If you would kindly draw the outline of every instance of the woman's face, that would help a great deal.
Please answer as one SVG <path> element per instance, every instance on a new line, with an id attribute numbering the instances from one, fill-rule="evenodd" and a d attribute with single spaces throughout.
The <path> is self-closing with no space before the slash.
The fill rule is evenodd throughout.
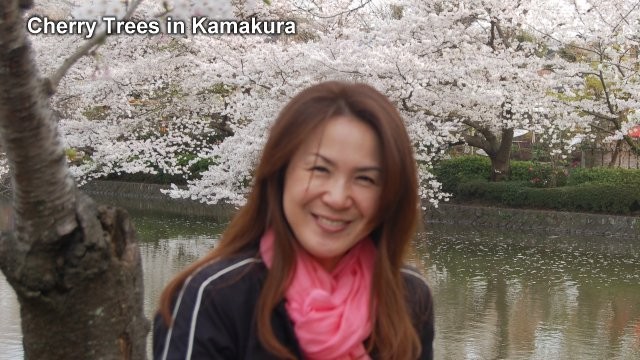
<path id="1" fill-rule="evenodd" d="M 380 151 L 379 141 L 373 129 L 363 122 L 355 118 L 347 116 L 339 116 L 330 119 L 307 139 L 294 155 L 286 171 L 283 198 L 283 203 L 285 216 L 299 244 L 323 266 L 329 271 L 333 269 L 341 257 L 360 240 L 369 234 L 375 226 L 374 221 L 378 208 L 382 186 Z"/>

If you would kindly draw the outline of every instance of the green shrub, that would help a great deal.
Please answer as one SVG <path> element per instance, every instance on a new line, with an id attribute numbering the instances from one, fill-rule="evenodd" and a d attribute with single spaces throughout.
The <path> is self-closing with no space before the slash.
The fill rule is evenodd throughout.
<path id="1" fill-rule="evenodd" d="M 564 168 L 554 168 L 551 163 L 546 163 L 527 161 L 511 161 L 510 175 L 509 179 L 513 181 L 525 181 L 530 183 L 534 187 L 549 187 L 564 186 L 567 181 L 567 175 L 565 172 Z"/>
<path id="2" fill-rule="evenodd" d="M 525 195 L 525 191 L 528 187 L 527 182 L 489 182 L 485 180 L 474 180 L 466 182 L 460 183 L 455 192 L 456 199 L 467 200 L 480 200 L 504 205 L 521 206 L 521 200 Z"/>
<path id="3" fill-rule="evenodd" d="M 190 179 L 191 178 L 197 179 L 201 177 L 202 172 L 208 170 L 209 166 L 216 162 L 211 158 L 199 158 L 198 160 L 189 166 L 188 170 L 191 175 Z M 197 155 L 192 153 L 184 153 L 179 155 L 177 159 L 177 164 L 182 166 L 186 166 L 192 161 L 197 158 Z"/>
<path id="4" fill-rule="evenodd" d="M 598 212 L 621 214 L 627 214 L 636 211 L 640 208 L 640 187 L 621 187 L 613 184 L 595 183 L 585 183 L 579 185 L 566 187 L 567 205 L 573 207 L 569 210 L 579 211 Z"/>
<path id="5" fill-rule="evenodd" d="M 173 183 L 177 185 L 186 185 L 187 181 L 185 178 L 180 175 L 174 175 L 162 173 L 154 174 L 143 173 L 139 172 L 140 173 L 132 173 L 110 174 L 103 179 L 108 180 L 131 182 L 149 183 L 156 184 L 169 184 Z"/>
<path id="6" fill-rule="evenodd" d="M 640 187 L 640 170 L 636 169 L 606 168 L 575 168 L 570 173 L 568 180 L 568 185 L 576 185 L 586 183 L 603 183 L 621 186 L 635 186 Z"/>
<path id="7" fill-rule="evenodd" d="M 491 171 L 491 163 L 489 157 L 475 156 L 461 156 L 440 161 L 434 168 L 434 173 L 436 177 L 443 185 L 443 191 L 455 193 L 459 183 L 466 182 L 476 179 L 481 180 L 489 179 Z M 510 166 L 510 181 L 523 181 L 534 187 L 547 187 L 562 186 L 566 184 L 567 180 L 567 176 L 563 168 L 553 168 L 550 163 L 546 163 L 527 161 L 511 161 Z"/>
<path id="8" fill-rule="evenodd" d="M 487 157 L 477 156 L 462 156 L 453 158 L 442 160 L 435 165 L 433 170 L 436 177 L 443 185 L 444 192 L 455 192 L 459 183 L 475 179 L 489 179 L 491 170 L 491 165 L 490 161 Z"/>
<path id="9" fill-rule="evenodd" d="M 201 158 L 196 162 L 189 167 L 189 172 L 193 174 L 193 178 L 197 178 L 199 179 L 204 171 L 208 170 L 209 166 L 215 163 L 214 159 L 208 158 Z"/>
<path id="10" fill-rule="evenodd" d="M 510 173 L 509 180 L 514 181 L 527 181 L 527 182 L 531 180 L 531 168 L 532 170 L 535 162 L 529 161 L 511 161 Z"/>
<path id="11" fill-rule="evenodd" d="M 476 180 L 460 183 L 455 194 L 456 198 L 464 201 L 475 200 L 494 205 L 517 207 L 552 209 L 566 211 L 607 213 L 616 214 L 629 214 L 640 210 L 640 187 L 633 186 L 623 187 L 614 184 L 594 183 L 584 183 L 579 185 L 550 188 L 537 188 L 529 187 L 526 182 L 503 182 L 493 183 L 485 181 Z"/>

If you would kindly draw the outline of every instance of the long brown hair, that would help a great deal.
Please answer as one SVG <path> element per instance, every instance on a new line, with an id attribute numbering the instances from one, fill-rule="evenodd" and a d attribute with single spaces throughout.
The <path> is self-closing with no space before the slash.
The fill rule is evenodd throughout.
<path id="1" fill-rule="evenodd" d="M 338 116 L 352 116 L 368 124 L 377 134 L 381 148 L 382 188 L 378 217 L 379 221 L 372 234 L 377 249 L 371 298 L 376 304 L 376 312 L 372 316 L 374 327 L 367 345 L 370 350 L 375 348 L 382 359 L 416 359 L 420 352 L 420 343 L 406 304 L 406 294 L 400 270 L 419 218 L 419 208 L 417 174 L 410 140 L 396 107 L 383 95 L 369 85 L 338 82 L 325 82 L 310 87 L 297 94 L 281 111 L 272 128 L 254 176 L 254 183 L 245 206 L 240 209 L 227 228 L 215 249 L 180 273 L 167 285 L 160 299 L 160 312 L 167 323 L 171 322 L 171 301 L 188 277 L 207 262 L 258 248 L 259 240 L 268 227 L 274 230 L 275 236 L 273 264 L 268 273 L 258 301 L 257 310 L 257 327 L 260 340 L 265 348 L 280 358 L 289 359 L 295 358 L 276 338 L 271 327 L 271 314 L 283 297 L 294 266 L 295 239 L 284 215 L 282 200 L 285 173 L 290 160 L 304 141 L 328 119 Z"/>

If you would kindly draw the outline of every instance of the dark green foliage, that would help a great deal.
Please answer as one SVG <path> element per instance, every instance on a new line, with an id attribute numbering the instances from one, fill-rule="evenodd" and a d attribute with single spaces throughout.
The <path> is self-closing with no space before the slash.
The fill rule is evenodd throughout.
<path id="1" fill-rule="evenodd" d="M 446 192 L 455 192 L 459 183 L 475 179 L 489 179 L 491 171 L 491 165 L 490 161 L 487 157 L 477 156 L 462 156 L 440 161 L 434 168 L 434 174 L 438 180 L 443 184 L 443 190 Z"/>
<path id="2" fill-rule="evenodd" d="M 443 190 L 447 192 L 455 192 L 459 183 L 465 182 L 476 179 L 489 179 L 491 171 L 491 163 L 489 158 L 480 156 L 460 156 L 453 158 L 440 161 L 434 168 L 434 173 L 436 177 L 443 185 Z M 563 168 L 554 168 L 550 163 L 546 163 L 527 161 L 510 161 L 510 181 L 524 181 L 535 187 L 549 187 L 562 186 L 567 183 L 567 174 Z"/>
<path id="3" fill-rule="evenodd" d="M 493 183 L 485 181 L 476 180 L 459 184 L 455 195 L 457 199 L 464 201 L 477 201 L 491 205 L 558 210 L 565 211 L 608 213 L 615 214 L 630 214 L 640 210 L 640 187 L 634 186 L 622 187 L 614 184 L 596 183 L 584 183 L 579 185 L 550 188 L 535 188 L 528 186 L 527 182 L 499 182 Z"/>
<path id="4" fill-rule="evenodd" d="M 531 161 L 511 161 L 510 175 L 509 180 L 514 181 L 531 181 L 531 170 L 535 164 Z"/>
<path id="5" fill-rule="evenodd" d="M 576 168 L 571 171 L 568 181 L 568 185 L 576 185 L 590 182 L 611 184 L 621 186 L 633 186 L 640 187 L 640 170 L 636 169 L 606 168 Z"/>
<path id="6" fill-rule="evenodd" d="M 455 193 L 456 199 L 467 200 L 480 200 L 500 204 L 517 206 L 525 191 L 528 187 L 526 182 L 489 182 L 485 180 L 474 180 L 459 184 Z"/>
<path id="7" fill-rule="evenodd" d="M 562 168 L 555 168 L 549 163 L 526 161 L 512 161 L 509 182 L 488 182 L 491 166 L 488 158 L 477 156 L 463 156 L 441 161 L 434 168 L 434 173 L 443 186 L 444 191 L 452 193 L 457 201 L 468 202 L 478 202 L 489 205 L 569 211 L 620 214 L 636 213 L 640 211 L 640 170 L 634 169 L 606 168 L 576 168 L 569 172 Z"/>
<path id="8" fill-rule="evenodd" d="M 201 158 L 189 166 L 188 170 L 191 175 L 190 179 L 191 178 L 199 178 L 202 172 L 208 170 L 209 166 L 213 164 L 214 160 L 210 158 Z M 177 163 L 181 166 L 185 166 L 195 159 L 196 159 L 197 155 L 192 153 L 185 153 L 178 156 Z"/>
<path id="9" fill-rule="evenodd" d="M 177 163 L 178 165 L 183 167 L 188 165 L 188 175 L 178 174 L 165 174 L 159 167 L 151 165 L 157 172 L 156 174 L 145 173 L 141 172 L 135 173 L 113 173 L 108 175 L 103 179 L 108 180 L 131 182 L 136 182 L 156 184 L 167 184 L 186 185 L 188 180 L 201 178 L 203 172 L 208 170 L 209 166 L 215 163 L 214 159 L 210 158 L 201 158 L 191 164 L 191 162 L 197 158 L 197 155 L 192 153 L 183 153 L 178 156 Z"/>
<path id="10" fill-rule="evenodd" d="M 109 174 L 103 179 L 108 180 L 131 182 L 135 182 L 155 184 L 167 184 L 186 185 L 188 181 L 183 177 L 179 175 L 172 175 L 163 173 L 153 174 L 138 172 L 140 173 L 133 173 Z"/>
<path id="11" fill-rule="evenodd" d="M 567 175 L 564 168 L 554 168 L 551 163 L 546 163 L 527 161 L 512 161 L 509 180 L 516 181 L 524 181 L 528 182 L 535 187 L 553 187 L 566 185 L 567 181 Z"/>

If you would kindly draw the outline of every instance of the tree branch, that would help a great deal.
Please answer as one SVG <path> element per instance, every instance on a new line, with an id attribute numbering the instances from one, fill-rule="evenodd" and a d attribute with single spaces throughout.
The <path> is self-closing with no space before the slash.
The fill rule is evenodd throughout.
<path id="1" fill-rule="evenodd" d="M 495 43 L 495 25 L 496 27 L 495 21 L 492 20 L 490 24 L 491 27 L 490 32 L 490 37 L 487 45 L 491 47 L 494 51 L 496 50 Z"/>
<path id="2" fill-rule="evenodd" d="M 587 114 L 603 120 L 608 120 L 606 121 L 615 122 L 617 119 L 617 117 L 605 115 L 600 113 L 580 108 L 581 107 L 574 106 L 575 109 L 582 111 Z"/>
<path id="3" fill-rule="evenodd" d="M 93 49 L 103 44 L 108 35 L 104 29 L 103 31 L 86 42 L 81 46 L 71 55 L 63 61 L 62 65 L 57 69 L 56 69 L 52 75 L 45 79 L 43 84 L 45 92 L 48 96 L 52 96 L 56 91 L 60 81 L 75 63 L 83 57 L 91 53 Z M 124 19 L 130 19 L 137 8 L 144 0 L 136 0 L 132 2 L 123 18 Z"/>
<path id="4" fill-rule="evenodd" d="M 416 112 L 417 109 L 413 108 L 408 104 L 408 100 L 410 100 L 413 95 L 413 90 L 411 90 L 409 94 L 405 97 L 401 98 L 401 101 L 403 109 L 408 112 Z"/>
<path id="5" fill-rule="evenodd" d="M 499 36 L 506 48 L 510 48 L 510 44 L 509 40 L 505 35 L 499 23 L 499 22 L 495 21 L 495 26 Z"/>
<path id="6" fill-rule="evenodd" d="M 61 65 L 52 75 L 45 79 L 43 84 L 46 96 L 52 96 L 57 90 L 58 85 L 61 80 L 75 63 L 83 57 L 89 54 L 91 50 L 103 43 L 107 36 L 106 31 L 103 31 L 86 42 L 81 46 L 71 55 L 65 59 Z"/>
<path id="7" fill-rule="evenodd" d="M 478 123 L 468 119 L 463 119 L 462 123 L 473 128 L 482 134 L 486 140 L 490 143 L 494 142 L 496 140 L 495 136 L 488 128 L 483 126 Z"/>
<path id="8" fill-rule="evenodd" d="M 462 136 L 467 144 L 474 147 L 479 148 L 483 150 L 488 154 L 492 153 L 492 150 L 490 144 L 486 140 L 484 137 L 476 135 L 464 134 Z"/>
<path id="9" fill-rule="evenodd" d="M 605 81 L 604 76 L 602 70 L 599 70 L 597 75 L 601 83 L 605 97 L 608 110 L 609 109 L 610 113 L 615 114 L 616 112 L 612 103 L 610 99 L 609 91 Z"/>
<path id="10" fill-rule="evenodd" d="M 613 131 L 603 128 L 594 124 L 589 124 L 589 126 L 595 129 L 608 134 L 613 135 L 614 133 Z"/>
<path id="11" fill-rule="evenodd" d="M 353 8 L 344 10 L 340 12 L 330 15 L 321 15 L 314 13 L 311 9 L 307 9 L 295 4 L 291 4 L 299 10 L 307 13 L 315 17 L 322 19 L 328 19 L 333 18 L 347 14 L 350 14 L 364 7 L 369 4 L 373 0 L 368 0 L 361 2 L 361 4 Z M 320 7 L 320 6 L 314 3 L 315 7 Z"/>
<path id="12" fill-rule="evenodd" d="M 640 4 L 640 1 L 639 1 L 635 3 L 635 5 L 623 16 L 621 16 L 620 21 L 615 26 L 611 32 L 615 32 L 620 25 L 624 22 L 627 22 L 625 23 L 629 24 L 628 18 L 629 14 L 633 12 Z"/>
<path id="13" fill-rule="evenodd" d="M 629 145 L 633 153 L 637 155 L 640 155 L 640 145 L 636 142 L 633 141 L 630 136 L 626 135 L 624 135 L 623 138 L 625 142 Z"/>

